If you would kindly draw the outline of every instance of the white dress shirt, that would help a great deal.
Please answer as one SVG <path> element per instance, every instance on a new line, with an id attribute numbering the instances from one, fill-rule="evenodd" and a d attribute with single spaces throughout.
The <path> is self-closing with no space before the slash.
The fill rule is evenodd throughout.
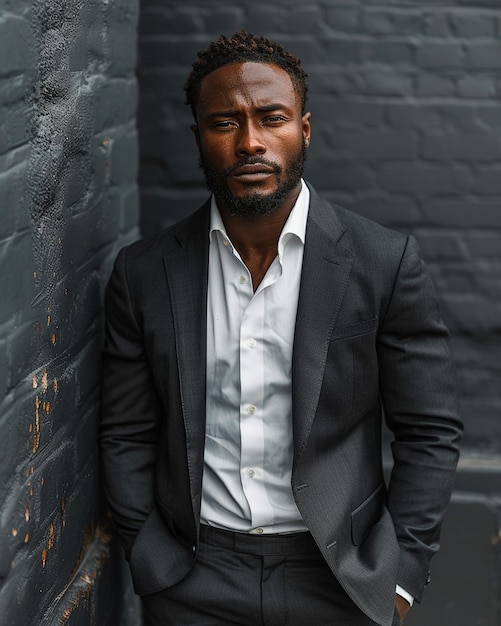
<path id="1" fill-rule="evenodd" d="M 279 238 L 277 255 L 254 293 L 251 274 L 227 235 L 214 196 L 211 201 L 207 313 L 206 431 L 201 513 L 201 523 L 228 530 L 258 534 L 295 532 L 308 530 L 294 502 L 291 486 L 293 451 L 292 428 L 292 352 L 310 194 L 303 180 L 301 191 Z M 397 592 L 412 604 L 413 597 L 397 585 Z"/>
<path id="2" fill-rule="evenodd" d="M 211 205 L 210 241 L 207 311 L 207 365 L 206 432 L 201 515 L 202 523 L 226 529 L 257 534 L 307 530 L 294 501 L 291 485 L 292 459 L 291 371 L 293 342 L 310 192 L 303 181 L 300 193 L 279 238 L 277 255 L 260 284 L 254 292 L 250 273 L 227 235 L 214 198 Z"/>

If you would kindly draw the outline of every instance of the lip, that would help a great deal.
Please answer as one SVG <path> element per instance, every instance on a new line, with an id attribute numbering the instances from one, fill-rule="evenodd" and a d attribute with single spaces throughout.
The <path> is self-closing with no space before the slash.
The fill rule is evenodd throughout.
<path id="1" fill-rule="evenodd" d="M 269 175 L 274 173 L 274 169 L 272 167 L 259 163 L 254 164 L 250 164 L 242 166 L 235 170 L 232 175 L 242 181 L 249 180 L 253 181 L 268 177 Z"/>

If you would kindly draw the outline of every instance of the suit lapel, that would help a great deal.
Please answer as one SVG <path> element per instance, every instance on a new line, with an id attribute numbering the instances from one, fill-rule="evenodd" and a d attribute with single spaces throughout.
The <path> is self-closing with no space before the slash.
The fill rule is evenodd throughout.
<path id="1" fill-rule="evenodd" d="M 310 208 L 308 219 L 294 342 L 292 372 L 292 405 L 295 457 L 296 464 L 306 444 L 315 414 L 320 392 L 330 338 L 345 292 L 353 260 L 353 253 L 339 244 L 339 240 L 345 229 L 331 206 L 318 198 L 317 194 L 310 188 L 311 193 Z"/>
<path id="2" fill-rule="evenodd" d="M 174 325 L 181 397 L 185 427 L 188 461 L 192 499 L 195 513 L 199 510 L 203 460 L 205 424 L 206 344 L 206 306 L 207 292 L 209 207 L 207 203 L 185 223 L 176 235 L 176 243 L 164 258 L 164 262 L 171 302 Z"/>

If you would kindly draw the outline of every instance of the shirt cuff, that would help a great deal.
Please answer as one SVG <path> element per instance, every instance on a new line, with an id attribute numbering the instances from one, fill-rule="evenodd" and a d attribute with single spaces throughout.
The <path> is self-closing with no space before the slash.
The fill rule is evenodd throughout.
<path id="1" fill-rule="evenodd" d="M 398 585 L 396 585 L 396 593 L 403 598 L 409 603 L 410 607 L 412 607 L 414 602 L 414 597 L 410 594 L 404 589 Z"/>

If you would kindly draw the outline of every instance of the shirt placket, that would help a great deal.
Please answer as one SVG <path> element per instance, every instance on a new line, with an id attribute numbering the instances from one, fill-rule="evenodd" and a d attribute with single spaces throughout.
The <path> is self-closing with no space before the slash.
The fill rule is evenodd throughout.
<path id="1" fill-rule="evenodd" d="M 240 329 L 240 374 L 241 388 L 240 421 L 241 447 L 240 470 L 242 488 L 250 508 L 252 531 L 258 534 L 264 532 L 264 527 L 273 524 L 274 512 L 265 487 L 265 451 L 266 427 L 264 399 L 265 393 L 265 320 L 266 291 L 276 280 L 274 268 L 269 272 L 257 290 L 253 293 L 243 314 Z M 252 290 L 249 278 L 241 287 Z"/>

